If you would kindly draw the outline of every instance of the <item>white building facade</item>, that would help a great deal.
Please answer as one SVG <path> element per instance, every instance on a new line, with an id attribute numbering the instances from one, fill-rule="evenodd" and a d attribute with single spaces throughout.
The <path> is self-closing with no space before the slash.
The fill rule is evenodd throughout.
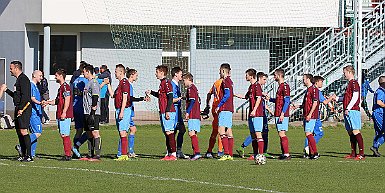
<path id="1" fill-rule="evenodd" d="M 323 32 L 324 28 L 340 26 L 342 3 L 338 0 L 325 0 L 321 1 L 297 0 L 256 1 L 252 0 L 236 1 L 229 0 L 215 1 L 182 1 L 172 0 L 163 2 L 152 0 L 145 1 L 99 0 L 4 0 L 0 2 L 0 58 L 6 58 L 6 70 L 5 77 L 8 87 L 12 87 L 15 81 L 8 71 L 10 60 L 21 60 L 24 65 L 24 71 L 29 77 L 36 68 L 44 71 L 49 82 L 50 97 L 54 99 L 58 87 L 53 76 L 56 69 L 64 67 L 70 75 L 76 69 L 80 61 L 84 60 L 96 66 L 106 63 L 113 72 L 115 64 L 120 63 L 138 70 L 141 77 L 135 86 L 137 95 L 143 95 L 144 90 L 149 89 L 156 90 L 158 83 L 153 74 L 156 65 L 180 66 L 194 74 L 195 81 L 201 93 L 202 101 L 205 101 L 205 94 L 218 76 L 217 69 L 221 63 L 227 62 L 232 65 L 232 76 L 235 84 L 240 86 L 235 87 L 235 92 L 242 93 L 249 87 L 244 80 L 244 71 L 251 66 L 259 71 L 268 72 Z M 138 112 L 156 111 L 156 103 L 135 106 Z M 10 99 L 6 105 L 7 112 L 13 109 Z M 143 116 L 143 119 L 152 119 L 151 116 Z M 243 101 L 236 101 L 236 108 Z M 50 107 L 50 111 L 54 112 L 55 108 Z"/>

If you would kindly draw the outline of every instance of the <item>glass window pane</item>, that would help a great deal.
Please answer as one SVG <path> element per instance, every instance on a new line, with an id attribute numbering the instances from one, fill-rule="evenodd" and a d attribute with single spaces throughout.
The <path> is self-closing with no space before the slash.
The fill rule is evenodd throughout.
<path id="1" fill-rule="evenodd" d="M 77 35 L 51 35 L 51 45 L 50 52 L 51 50 L 50 61 L 50 75 L 54 75 L 57 69 L 62 68 L 66 70 L 67 74 L 72 74 L 76 69 L 76 59 L 77 39 Z M 39 48 L 40 52 L 39 69 L 43 70 L 43 66 L 44 48 L 43 50 L 44 42 L 44 37 L 42 34 L 39 39 Z"/>

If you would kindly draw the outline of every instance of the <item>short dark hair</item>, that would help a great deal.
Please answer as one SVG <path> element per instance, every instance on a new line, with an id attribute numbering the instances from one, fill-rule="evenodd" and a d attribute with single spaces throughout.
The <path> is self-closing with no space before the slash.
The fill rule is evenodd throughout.
<path id="1" fill-rule="evenodd" d="M 87 64 L 87 62 L 85 61 L 80 61 L 80 64 Z"/>
<path id="2" fill-rule="evenodd" d="M 231 70 L 230 64 L 226 63 L 222 63 L 224 64 L 221 64 L 220 69 L 225 69 L 229 71 Z"/>
<path id="3" fill-rule="evenodd" d="M 260 79 L 258 78 L 267 77 L 269 76 L 263 72 L 258 72 L 257 75 L 258 80 Z"/>
<path id="4" fill-rule="evenodd" d="M 94 67 L 94 73 L 97 74 L 100 72 L 99 67 Z"/>
<path id="5" fill-rule="evenodd" d="M 128 68 L 130 67 L 126 67 L 126 77 L 129 78 L 131 78 L 129 77 L 137 72 L 137 70 L 133 69 Z"/>
<path id="6" fill-rule="evenodd" d="M 302 75 L 304 76 L 309 79 L 310 79 L 311 83 L 314 83 L 313 75 L 311 74 L 306 74 Z"/>
<path id="7" fill-rule="evenodd" d="M 166 76 L 168 72 L 168 67 L 165 65 L 158 65 L 156 68 L 156 70 L 163 72 L 164 72 L 165 77 Z"/>
<path id="8" fill-rule="evenodd" d="M 323 77 L 319 76 L 314 76 L 313 79 L 314 83 L 318 82 L 319 81 L 324 81 L 325 79 Z"/>
<path id="9" fill-rule="evenodd" d="M 126 70 L 123 64 L 118 64 L 117 63 L 116 68 L 119 68 L 123 70 L 125 74 L 126 72 Z"/>
<path id="10" fill-rule="evenodd" d="M 67 78 L 66 77 L 66 71 L 63 69 L 61 68 L 56 70 L 56 74 L 63 76 L 63 79 Z"/>
<path id="11" fill-rule="evenodd" d="M 108 66 L 104 64 L 100 66 L 100 69 L 107 70 L 108 68 L 106 67 Z"/>
<path id="12" fill-rule="evenodd" d="M 21 62 L 17 60 L 15 60 L 10 63 L 16 66 L 15 67 L 19 69 L 20 70 L 22 70 L 22 66 L 23 66 Z"/>
<path id="13" fill-rule="evenodd" d="M 275 73 L 276 73 L 284 78 L 285 77 L 285 73 L 283 69 L 281 68 L 277 69 L 276 68 Z"/>
<path id="14" fill-rule="evenodd" d="M 190 73 L 188 72 L 183 75 L 183 79 L 188 79 L 192 81 L 193 81 L 193 75 Z"/>
<path id="15" fill-rule="evenodd" d="M 171 69 L 171 75 L 174 76 L 175 76 L 175 74 L 180 72 L 183 70 L 178 66 L 174 67 Z"/>
<path id="16" fill-rule="evenodd" d="M 84 61 L 81 61 L 79 66 L 79 70 L 83 71 L 84 68 L 87 64 L 88 66 L 88 63 Z"/>
<path id="17" fill-rule="evenodd" d="M 92 74 L 94 73 L 94 67 L 92 65 L 88 64 L 89 65 L 84 66 L 83 70 L 84 70 Z"/>
<path id="18" fill-rule="evenodd" d="M 246 73 L 250 76 L 252 76 L 255 80 L 256 76 L 256 72 L 257 73 L 255 69 L 251 68 L 249 69 L 248 69 L 244 72 Z"/>

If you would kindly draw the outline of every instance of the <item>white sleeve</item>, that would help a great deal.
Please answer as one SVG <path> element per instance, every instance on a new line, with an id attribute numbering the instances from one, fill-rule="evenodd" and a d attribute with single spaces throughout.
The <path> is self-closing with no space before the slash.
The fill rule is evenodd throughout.
<path id="1" fill-rule="evenodd" d="M 359 99 L 359 92 L 353 92 L 353 96 L 350 102 L 347 107 L 347 110 L 351 110 L 351 109 L 354 105 Z"/>

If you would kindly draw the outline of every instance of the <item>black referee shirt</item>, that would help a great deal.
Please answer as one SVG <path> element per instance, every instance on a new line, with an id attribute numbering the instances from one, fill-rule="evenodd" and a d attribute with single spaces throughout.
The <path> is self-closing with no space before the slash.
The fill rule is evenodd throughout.
<path id="1" fill-rule="evenodd" d="M 29 102 L 31 102 L 31 84 L 29 78 L 23 73 L 21 73 L 17 79 L 15 85 L 16 90 L 14 91 L 7 89 L 6 92 L 8 94 L 13 98 L 13 102 L 15 107 L 16 112 L 23 109 L 25 105 Z"/>

